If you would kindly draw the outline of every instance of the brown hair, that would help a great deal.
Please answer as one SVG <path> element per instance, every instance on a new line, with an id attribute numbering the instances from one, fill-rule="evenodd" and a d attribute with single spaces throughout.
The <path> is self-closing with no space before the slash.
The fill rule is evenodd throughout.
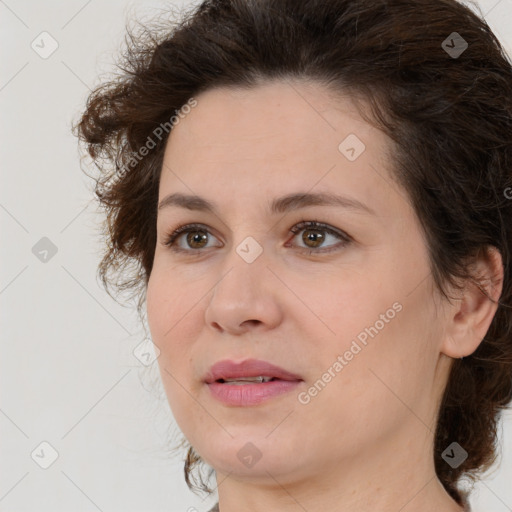
<path id="1" fill-rule="evenodd" d="M 99 266 L 99 274 L 108 293 L 110 286 L 119 291 L 132 290 L 141 311 L 154 257 L 159 179 L 167 136 L 155 137 L 155 130 L 166 123 L 191 98 L 208 89 L 223 86 L 251 88 L 265 81 L 295 78 L 317 82 L 334 92 L 350 93 L 371 107 L 370 121 L 383 130 L 393 141 L 394 178 L 407 192 L 427 237 L 432 276 L 446 300 L 445 284 L 456 286 L 458 279 L 474 279 L 469 269 L 472 258 L 491 245 L 501 251 L 504 267 L 503 289 L 498 308 L 485 338 L 472 355 L 454 361 L 437 418 L 434 455 L 436 474 L 450 495 L 461 505 L 457 483 L 462 475 L 476 481 L 476 474 L 488 469 L 496 460 L 496 430 L 501 411 L 512 401 L 512 318 L 511 314 L 512 168 L 512 69 L 510 60 L 486 22 L 469 8 L 453 0 L 206 0 L 175 22 L 163 20 L 129 37 L 118 77 L 92 91 L 85 111 L 74 128 L 101 173 L 95 177 L 97 198 L 106 211 L 104 226 L 108 247 Z M 440 455 L 455 440 L 469 453 L 466 461 L 453 469 Z M 185 465 L 185 478 L 191 490 L 190 471 L 203 461 L 190 446 Z M 134 158 L 151 137 L 154 147 L 142 158 Z M 212 492 L 201 480 L 201 489 Z"/>

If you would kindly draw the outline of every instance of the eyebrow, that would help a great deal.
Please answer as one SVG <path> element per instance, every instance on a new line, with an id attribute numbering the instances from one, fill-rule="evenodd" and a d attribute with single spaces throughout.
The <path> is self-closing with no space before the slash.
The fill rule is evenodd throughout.
<path id="1" fill-rule="evenodd" d="M 269 211 L 275 215 L 311 206 L 336 206 L 368 213 L 376 216 L 376 212 L 368 206 L 355 199 L 326 192 L 322 193 L 301 193 L 299 192 L 286 195 L 272 200 L 269 205 Z M 165 197 L 158 205 L 158 210 L 173 206 L 198 211 L 209 212 L 218 216 L 218 210 L 215 204 L 197 195 L 188 195 L 180 193 L 174 193 Z"/>

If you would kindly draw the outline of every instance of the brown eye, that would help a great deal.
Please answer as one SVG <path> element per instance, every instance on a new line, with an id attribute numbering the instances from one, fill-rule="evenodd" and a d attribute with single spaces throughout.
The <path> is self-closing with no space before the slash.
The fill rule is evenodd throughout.
<path id="1" fill-rule="evenodd" d="M 308 251 L 309 254 L 327 252 L 341 248 L 351 242 L 351 238 L 347 234 L 338 231 L 330 227 L 315 221 L 303 221 L 289 230 L 296 235 L 302 231 L 303 232 L 301 240 L 305 247 L 298 246 L 304 250 L 313 249 Z M 323 245 L 329 236 L 342 241 L 340 244 L 328 245 L 324 250 Z M 314 250 L 318 248 L 321 250 Z"/>
<path id="2" fill-rule="evenodd" d="M 289 231 L 294 234 L 302 233 L 301 239 L 303 246 L 299 245 L 299 250 L 305 251 L 309 254 L 317 253 L 321 254 L 343 248 L 352 241 L 351 237 L 343 232 L 317 222 L 318 221 L 304 221 L 292 227 Z M 172 251 L 199 255 L 207 248 L 210 237 L 215 238 L 206 227 L 200 224 L 189 224 L 181 226 L 167 236 L 163 244 L 169 247 Z M 324 246 L 329 237 L 341 242 Z"/>
<path id="3" fill-rule="evenodd" d="M 169 246 L 173 251 L 180 252 L 198 252 L 203 249 L 207 248 L 207 243 L 210 235 L 210 231 L 201 225 L 192 224 L 181 226 L 167 236 L 164 245 Z M 185 247 L 178 243 L 182 238 L 185 242 Z M 187 235 L 183 239 L 181 235 Z"/>
<path id="4" fill-rule="evenodd" d="M 325 237 L 321 230 L 313 229 L 305 229 L 303 232 L 302 239 L 304 243 L 308 246 L 315 248 L 321 246 L 325 239 Z M 311 243 L 313 245 L 308 245 Z"/>
<path id="5" fill-rule="evenodd" d="M 207 235 L 205 231 L 188 231 L 186 238 L 187 244 L 192 248 L 204 248 L 203 244 L 207 239 Z"/>

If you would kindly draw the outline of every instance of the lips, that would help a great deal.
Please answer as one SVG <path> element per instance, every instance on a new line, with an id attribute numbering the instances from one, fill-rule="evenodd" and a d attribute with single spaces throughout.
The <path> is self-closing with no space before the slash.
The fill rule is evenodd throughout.
<path id="1" fill-rule="evenodd" d="M 213 365 L 205 376 L 204 381 L 208 384 L 228 379 L 247 378 L 263 376 L 264 377 L 270 377 L 274 380 L 291 381 L 303 381 L 301 377 L 273 364 L 262 360 L 253 359 L 249 359 L 239 363 L 229 360 L 223 360 L 218 362 Z"/>

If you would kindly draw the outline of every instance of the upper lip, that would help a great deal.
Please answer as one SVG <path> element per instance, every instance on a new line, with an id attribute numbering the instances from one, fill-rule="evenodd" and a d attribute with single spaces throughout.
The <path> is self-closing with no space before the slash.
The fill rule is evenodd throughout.
<path id="1" fill-rule="evenodd" d="M 221 360 L 212 365 L 208 373 L 205 375 L 204 380 L 207 383 L 212 383 L 220 379 L 230 379 L 244 377 L 268 376 L 290 381 L 298 380 L 302 380 L 301 377 L 270 363 L 266 361 L 254 359 L 248 359 L 237 363 L 230 360 Z"/>

